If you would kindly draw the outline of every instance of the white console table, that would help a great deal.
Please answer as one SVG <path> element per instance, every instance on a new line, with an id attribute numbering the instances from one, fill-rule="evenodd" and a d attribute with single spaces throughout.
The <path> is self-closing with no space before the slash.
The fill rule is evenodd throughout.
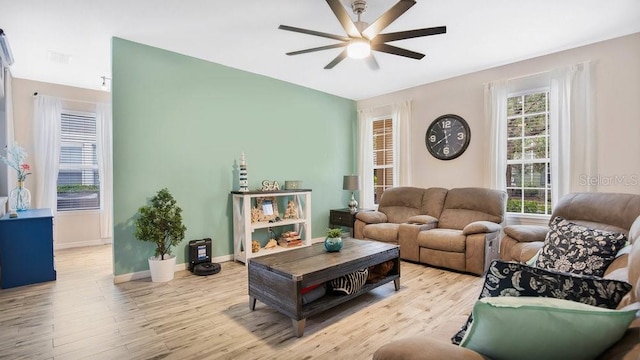
<path id="1" fill-rule="evenodd" d="M 302 242 L 302 246 L 311 246 L 311 190 L 307 189 L 300 189 L 298 190 L 258 191 L 241 192 L 237 191 L 231 192 L 233 200 L 234 246 L 234 260 L 242 262 L 246 264 L 250 258 L 263 255 L 294 249 L 299 247 L 291 247 L 287 248 L 279 246 L 269 249 L 262 248 L 257 252 L 252 252 L 252 233 L 259 229 L 266 229 L 293 225 L 295 231 L 300 235 Z M 284 198 L 283 202 L 293 201 L 297 209 L 297 219 L 283 219 L 284 213 L 277 214 L 282 220 L 275 222 L 261 221 L 263 222 L 252 222 L 251 209 L 255 206 L 257 198 L 265 198 L 267 197 L 274 197 L 278 200 Z"/>

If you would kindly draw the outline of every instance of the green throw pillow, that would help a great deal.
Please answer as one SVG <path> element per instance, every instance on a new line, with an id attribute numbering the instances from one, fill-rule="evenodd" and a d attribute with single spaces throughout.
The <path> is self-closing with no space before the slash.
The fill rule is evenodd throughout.
<path id="1" fill-rule="evenodd" d="M 538 257 L 542 250 L 540 248 L 533 257 L 529 260 L 524 263 L 529 266 L 535 267 L 536 262 L 538 258 Z"/>
<path id="2" fill-rule="evenodd" d="M 484 297 L 475 303 L 473 310 L 473 320 L 460 345 L 495 360 L 506 359 L 593 359 L 619 340 L 624 334 L 638 309 L 638 304 L 619 310 L 606 309 L 562 299 L 535 297 L 506 297 Z"/>

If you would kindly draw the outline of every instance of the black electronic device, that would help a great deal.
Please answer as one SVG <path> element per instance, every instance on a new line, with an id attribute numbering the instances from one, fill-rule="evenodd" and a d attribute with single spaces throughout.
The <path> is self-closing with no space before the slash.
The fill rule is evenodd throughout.
<path id="1" fill-rule="evenodd" d="M 189 241 L 189 269 L 193 274 L 201 276 L 212 275 L 218 273 L 221 268 L 219 264 L 211 262 L 211 246 L 212 240 L 209 238 L 198 240 L 193 240 Z"/>

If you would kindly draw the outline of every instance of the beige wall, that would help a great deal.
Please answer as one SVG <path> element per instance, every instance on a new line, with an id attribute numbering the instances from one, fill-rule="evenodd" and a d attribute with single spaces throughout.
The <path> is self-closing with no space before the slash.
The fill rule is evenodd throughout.
<path id="1" fill-rule="evenodd" d="M 483 85 L 494 80 L 516 78 L 590 60 L 595 62 L 596 101 L 596 117 L 598 132 L 598 173 L 585 175 L 600 181 L 599 192 L 619 192 L 640 194 L 640 75 L 640 33 L 578 48 L 490 69 L 377 97 L 358 101 L 358 108 L 376 108 L 379 113 L 385 111 L 385 105 L 412 98 L 412 181 L 415 186 L 427 187 L 436 186 L 448 187 L 483 186 L 484 172 L 484 111 Z M 437 160 L 428 154 L 424 142 L 425 131 L 430 123 L 440 115 L 449 113 L 458 114 L 467 120 L 471 128 L 471 141 L 468 149 L 461 157 L 448 161 Z M 624 181 L 616 184 L 611 178 L 624 176 Z"/>
<path id="2" fill-rule="evenodd" d="M 33 128 L 32 128 L 34 92 L 41 94 L 63 98 L 63 108 L 80 111 L 95 111 L 95 106 L 91 103 L 102 102 L 110 102 L 110 93 L 22 79 L 13 78 L 13 105 L 15 136 L 16 141 L 24 147 L 29 154 L 28 161 L 33 153 Z M 54 234 L 56 248 L 62 248 L 76 246 L 93 245 L 111 241 L 111 239 L 100 239 L 99 216 L 98 211 L 84 211 L 82 212 L 58 212 L 55 219 Z M 33 197 L 37 196 L 32 181 L 32 177 L 28 177 L 26 183 L 31 192 Z M 39 171 L 35 167 L 32 171 Z"/>

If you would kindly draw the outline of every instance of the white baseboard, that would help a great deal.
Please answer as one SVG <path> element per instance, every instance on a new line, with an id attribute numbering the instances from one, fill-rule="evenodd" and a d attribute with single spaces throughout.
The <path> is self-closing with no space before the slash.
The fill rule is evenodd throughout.
<path id="1" fill-rule="evenodd" d="M 234 260 L 234 258 L 233 254 L 228 254 L 230 255 L 225 255 L 217 257 L 212 258 L 212 262 L 216 263 L 220 263 Z"/>
<path id="2" fill-rule="evenodd" d="M 108 244 L 112 243 L 112 239 L 97 239 L 99 240 L 79 241 L 81 242 L 64 243 L 54 242 L 54 249 L 57 250 L 73 248 L 91 246 L 95 246 Z"/>
<path id="3" fill-rule="evenodd" d="M 116 284 L 140 279 L 149 278 L 151 275 L 149 270 L 142 271 L 114 276 L 114 280 L 113 283 Z M 231 254 L 212 258 L 212 262 L 219 263 L 230 261 L 233 261 L 233 254 Z M 175 271 L 180 271 L 188 269 L 188 263 L 183 263 L 175 265 Z"/>
<path id="4" fill-rule="evenodd" d="M 124 274 L 116 276 L 114 276 L 113 283 L 116 284 L 122 283 L 126 282 L 150 277 L 150 271 L 148 270 L 144 270 L 146 271 L 142 271 L 133 273 Z M 182 265 L 184 264 L 179 264 Z"/>

